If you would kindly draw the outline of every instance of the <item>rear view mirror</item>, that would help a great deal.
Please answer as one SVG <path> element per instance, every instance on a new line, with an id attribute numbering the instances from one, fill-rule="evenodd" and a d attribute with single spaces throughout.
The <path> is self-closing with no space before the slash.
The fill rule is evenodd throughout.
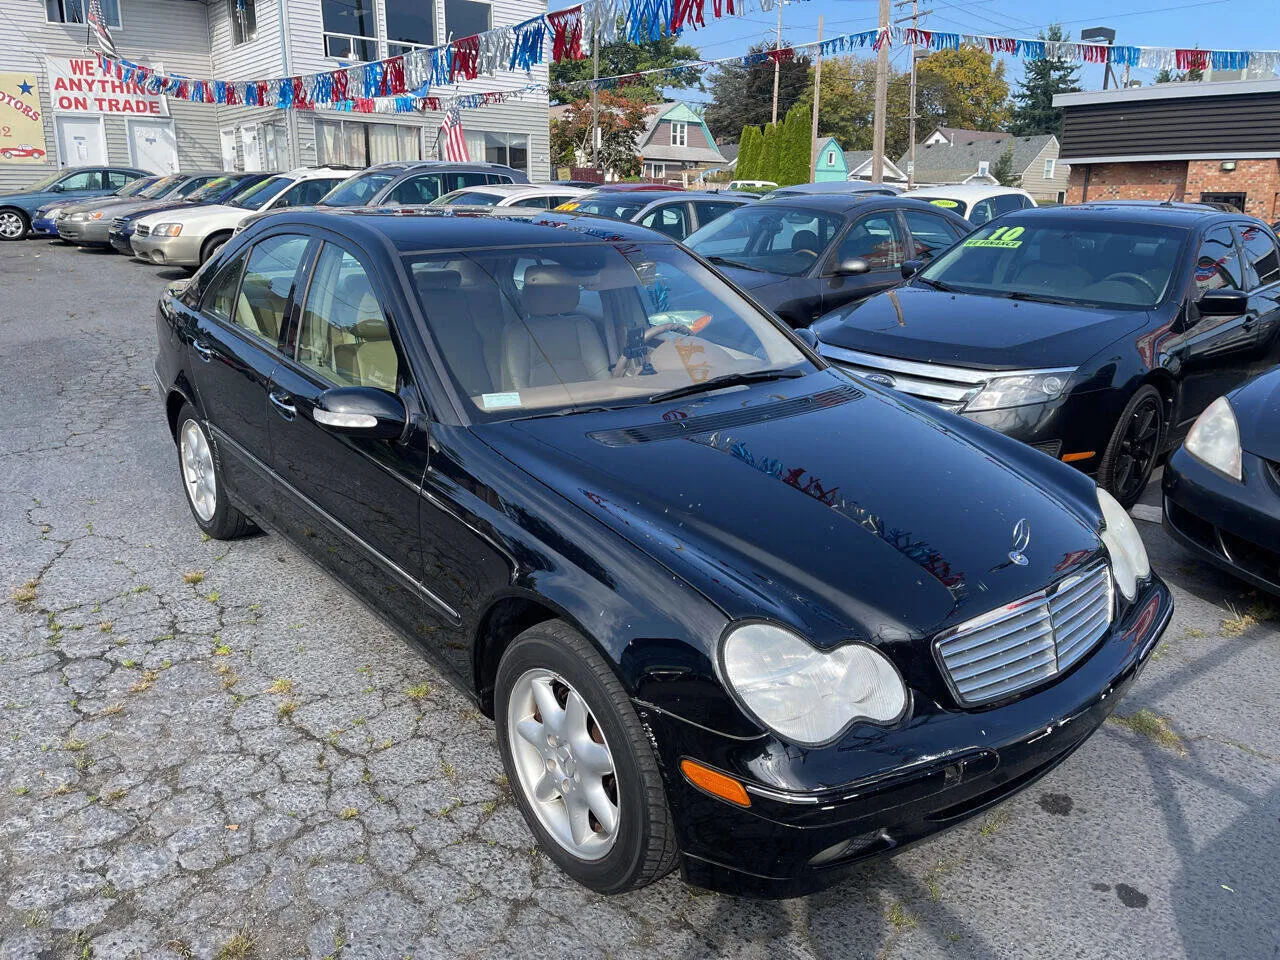
<path id="1" fill-rule="evenodd" d="M 327 390 L 321 395 L 312 415 L 315 422 L 333 433 L 384 439 L 395 439 L 401 436 L 407 422 L 407 411 L 402 401 L 391 392 L 371 387 L 345 387 Z"/>
<path id="2" fill-rule="evenodd" d="M 909 279 L 916 275 L 925 265 L 923 260 L 915 259 L 910 259 L 903 262 L 901 266 L 901 274 L 904 279 Z"/>
<path id="3" fill-rule="evenodd" d="M 1226 288 L 1209 291 L 1202 295 L 1196 305 L 1201 316 L 1236 316 L 1248 311 L 1248 296 L 1244 291 Z"/>
<path id="4" fill-rule="evenodd" d="M 834 276 L 845 276 L 866 274 L 870 272 L 870 264 L 864 258 L 850 258 L 840 262 L 837 266 L 834 272 Z"/>

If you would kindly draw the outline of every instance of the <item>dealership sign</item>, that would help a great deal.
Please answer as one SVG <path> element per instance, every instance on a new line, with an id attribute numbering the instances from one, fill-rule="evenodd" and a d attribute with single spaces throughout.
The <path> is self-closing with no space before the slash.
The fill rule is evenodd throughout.
<path id="1" fill-rule="evenodd" d="M 98 58 L 90 57 L 61 58 L 45 57 L 52 110 L 61 113 L 138 116 L 168 116 L 167 98 L 150 92 L 135 82 L 119 80 L 99 70 Z"/>
<path id="2" fill-rule="evenodd" d="M 45 163 L 45 139 L 35 73 L 0 73 L 0 161 L 18 163 Z"/>

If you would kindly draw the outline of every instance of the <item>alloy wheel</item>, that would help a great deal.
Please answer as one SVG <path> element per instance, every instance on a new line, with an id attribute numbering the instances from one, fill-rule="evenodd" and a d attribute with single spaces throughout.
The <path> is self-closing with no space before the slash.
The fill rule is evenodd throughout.
<path id="1" fill-rule="evenodd" d="M 619 797 L 613 756 L 600 726 L 583 697 L 561 676 L 543 668 L 529 669 L 517 679 L 508 702 L 507 725 L 510 748 L 521 790 L 542 826 L 565 849 L 580 860 L 595 861 L 605 857 L 616 842 L 620 820 Z"/>
<path id="2" fill-rule="evenodd" d="M 1134 409 L 1125 427 L 1125 432 L 1116 457 L 1113 475 L 1114 492 L 1119 502 L 1126 503 L 1138 496 L 1147 482 L 1156 459 L 1161 428 L 1161 414 L 1158 397 L 1153 396 L 1145 399 Z"/>
<path id="3" fill-rule="evenodd" d="M 2 211 L 0 215 L 0 237 L 7 239 L 19 239 L 25 232 L 25 225 L 21 216 L 13 211 Z"/>
<path id="4" fill-rule="evenodd" d="M 181 463 L 185 488 L 193 508 L 199 518 L 206 523 L 211 521 L 217 509 L 217 489 L 212 452 L 204 432 L 195 420 L 187 420 L 181 429 L 180 440 Z"/>

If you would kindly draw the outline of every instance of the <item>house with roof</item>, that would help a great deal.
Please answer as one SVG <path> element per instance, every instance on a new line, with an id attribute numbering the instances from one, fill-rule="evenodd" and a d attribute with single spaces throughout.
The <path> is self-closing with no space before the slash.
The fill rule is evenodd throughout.
<path id="1" fill-rule="evenodd" d="M 647 125 L 639 140 L 638 152 L 642 162 L 642 174 L 648 178 L 658 180 L 686 179 L 681 175 L 686 172 L 696 172 L 725 166 L 726 161 L 702 118 L 684 103 L 671 101 L 646 108 Z"/>
<path id="2" fill-rule="evenodd" d="M 960 183 L 998 183 L 991 171 L 1006 151 L 1012 152 L 1012 167 L 1021 187 L 1026 190 L 1039 202 L 1065 202 L 1070 166 L 1059 161 L 1060 144 L 1056 136 L 1049 134 L 1025 137 L 1017 137 L 1007 133 L 968 131 L 940 127 L 923 142 L 917 144 L 913 179 L 917 185 Z M 899 168 L 908 169 L 910 153 L 899 159 Z M 945 130 L 952 138 L 942 136 Z"/>
<path id="3" fill-rule="evenodd" d="M 873 152 L 869 150 L 844 151 L 845 162 L 848 172 L 847 179 L 856 180 L 870 180 L 872 175 L 872 162 Z M 907 176 L 899 166 L 886 156 L 883 163 L 883 181 L 888 182 L 907 182 Z"/>

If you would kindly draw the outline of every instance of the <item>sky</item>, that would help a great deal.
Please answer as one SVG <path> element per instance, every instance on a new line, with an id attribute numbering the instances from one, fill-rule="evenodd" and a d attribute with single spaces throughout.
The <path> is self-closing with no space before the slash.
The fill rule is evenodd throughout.
<path id="1" fill-rule="evenodd" d="M 1145 46 L 1198 47 L 1209 49 L 1280 49 L 1280 8 L 1275 0 L 1030 0 L 919 0 L 919 9 L 934 11 L 921 19 L 921 28 L 939 31 L 1034 38 L 1038 31 L 1055 21 L 1063 23 L 1074 39 L 1082 29 L 1104 25 L 1116 30 L 1116 43 Z M 816 40 L 817 19 L 824 16 L 824 37 L 876 28 L 879 0 L 801 0 L 787 3 L 783 10 L 783 40 L 795 44 Z M 681 40 L 700 49 L 705 60 L 742 55 L 753 44 L 773 37 L 778 15 L 773 11 L 712 22 L 703 29 L 685 32 Z M 1101 89 L 1103 66 L 1086 64 L 1081 66 L 1080 81 L 1084 89 Z M 1011 83 L 1021 76 L 1021 65 L 1009 58 L 1006 71 Z M 1134 69 L 1130 75 L 1150 85 L 1157 71 Z M 910 3 L 894 9 L 894 19 L 910 14 Z M 906 65 L 905 50 L 894 50 L 897 67 Z M 692 90 L 677 95 L 689 100 L 706 99 Z M 552 9 L 573 5 L 569 0 L 552 0 Z"/>

